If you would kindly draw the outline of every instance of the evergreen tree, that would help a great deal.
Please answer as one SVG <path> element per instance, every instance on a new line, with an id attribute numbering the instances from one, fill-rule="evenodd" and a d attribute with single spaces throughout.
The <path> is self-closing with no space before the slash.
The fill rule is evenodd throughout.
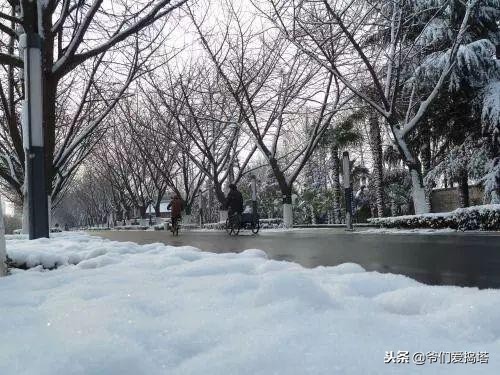
<path id="1" fill-rule="evenodd" d="M 431 138 L 436 145 L 436 155 L 430 157 L 425 147 L 421 156 L 423 160 L 432 159 L 436 161 L 426 180 L 428 187 L 445 174 L 458 182 L 461 206 L 468 206 L 468 177 L 481 178 L 485 181 L 485 198 L 494 201 L 500 187 L 500 172 L 498 151 L 500 123 L 500 63 L 495 57 L 495 46 L 500 43 L 500 33 L 497 21 L 500 17 L 500 0 L 484 0 L 479 2 L 471 19 L 458 54 L 457 61 L 448 79 L 447 84 L 433 105 L 427 119 L 427 127 L 417 135 L 413 147 L 423 147 Z M 417 83 L 417 94 L 423 95 L 429 92 L 438 78 L 446 60 L 446 55 L 453 41 L 453 36 L 459 25 L 465 11 L 464 5 L 458 0 L 449 1 L 441 0 L 419 0 L 413 4 L 415 14 L 419 15 L 415 27 L 415 41 L 426 55 L 422 63 L 415 67 L 409 67 L 409 82 Z M 486 168 L 478 168 L 478 157 L 486 160 Z M 486 142 L 481 142 L 480 136 L 485 137 Z"/>

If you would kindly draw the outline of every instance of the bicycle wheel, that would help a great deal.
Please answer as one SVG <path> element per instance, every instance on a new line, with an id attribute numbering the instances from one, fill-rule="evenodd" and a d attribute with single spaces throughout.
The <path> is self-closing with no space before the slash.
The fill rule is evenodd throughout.
<path id="1" fill-rule="evenodd" d="M 257 218 L 256 220 L 252 221 L 251 228 L 251 230 L 253 234 L 257 234 L 259 232 L 260 226 L 260 220 Z"/>
<path id="2" fill-rule="evenodd" d="M 240 230 L 240 217 L 241 216 L 237 215 L 233 218 L 232 225 L 232 229 L 233 235 L 238 235 Z"/>

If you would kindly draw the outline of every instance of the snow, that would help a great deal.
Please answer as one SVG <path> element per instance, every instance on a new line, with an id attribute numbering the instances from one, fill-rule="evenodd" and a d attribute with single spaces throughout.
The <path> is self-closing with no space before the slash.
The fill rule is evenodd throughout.
<path id="1" fill-rule="evenodd" d="M 386 217 L 378 219 L 376 217 L 375 220 L 382 220 L 386 222 L 394 222 L 402 220 L 412 219 L 417 217 L 420 218 L 444 218 L 451 217 L 458 213 L 476 211 L 480 213 L 484 213 L 490 211 L 500 211 L 500 204 L 484 204 L 486 205 L 471 206 L 464 208 L 459 208 L 453 211 L 447 212 L 432 213 L 428 213 L 417 215 L 406 215 L 391 217 Z"/>
<path id="2" fill-rule="evenodd" d="M 373 229 L 369 229 L 355 232 L 355 233 L 366 234 L 422 234 L 426 235 L 431 234 L 445 234 L 456 233 L 458 230 L 449 228 L 437 229 L 427 228 L 405 229 L 383 228 L 375 228 Z"/>
<path id="3" fill-rule="evenodd" d="M 0 279 L 0 374 L 108 374 L 369 374 L 496 374 L 500 365 L 500 316 L 495 309 L 500 303 L 500 291 L 469 288 L 426 286 L 404 276 L 369 272 L 355 264 L 306 269 L 294 263 L 268 260 L 263 251 L 254 249 L 240 253 L 212 254 L 189 247 L 173 247 L 160 244 L 141 245 L 113 242 L 79 233 L 71 234 L 62 233 L 46 239 L 29 242 L 21 236 L 7 236 L 7 252 L 17 262 L 23 261 L 46 266 L 61 265 L 54 271 L 45 271 L 38 267 L 27 271 L 15 270 L 11 276 Z M 489 352 L 489 364 L 384 364 L 385 352 L 398 351 Z"/>
<path id="4" fill-rule="evenodd" d="M 492 81 L 490 84 L 486 86 L 485 91 L 483 107 L 481 118 L 482 118 L 483 123 L 487 124 L 491 132 L 493 132 L 495 128 L 500 128 L 500 80 Z"/>
<path id="5" fill-rule="evenodd" d="M 5 232 L 4 221 L 3 217 L 4 213 L 2 197 L 0 195 L 0 276 L 4 276 L 6 272 L 6 267 L 5 263 L 6 257 L 6 249 Z"/>

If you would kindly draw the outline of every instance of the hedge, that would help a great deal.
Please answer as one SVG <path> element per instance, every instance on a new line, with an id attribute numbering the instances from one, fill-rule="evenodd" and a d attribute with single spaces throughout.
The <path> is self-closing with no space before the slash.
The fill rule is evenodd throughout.
<path id="1" fill-rule="evenodd" d="M 412 229 L 427 228 L 438 229 L 449 228 L 463 231 L 467 230 L 496 231 L 500 231 L 500 204 L 484 205 L 461 208 L 451 212 L 401 216 L 397 217 L 379 218 L 375 218 L 369 219 L 369 222 L 384 228 L 397 228 Z"/>

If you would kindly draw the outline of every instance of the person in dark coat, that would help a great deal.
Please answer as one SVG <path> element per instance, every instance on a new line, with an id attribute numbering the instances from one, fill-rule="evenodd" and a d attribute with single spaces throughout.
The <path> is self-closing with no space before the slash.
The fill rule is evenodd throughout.
<path id="1" fill-rule="evenodd" d="M 238 191 L 236 185 L 234 184 L 230 184 L 229 187 L 230 190 L 226 198 L 226 207 L 228 210 L 228 215 L 230 216 L 234 214 L 235 213 L 237 213 L 241 215 L 243 211 L 243 198 L 241 192 Z"/>
<path id="2" fill-rule="evenodd" d="M 176 196 L 173 196 L 167 208 L 171 210 L 171 215 L 172 227 L 177 222 L 181 220 L 181 214 L 183 207 L 183 203 L 181 199 L 178 195 L 174 195 Z"/>

